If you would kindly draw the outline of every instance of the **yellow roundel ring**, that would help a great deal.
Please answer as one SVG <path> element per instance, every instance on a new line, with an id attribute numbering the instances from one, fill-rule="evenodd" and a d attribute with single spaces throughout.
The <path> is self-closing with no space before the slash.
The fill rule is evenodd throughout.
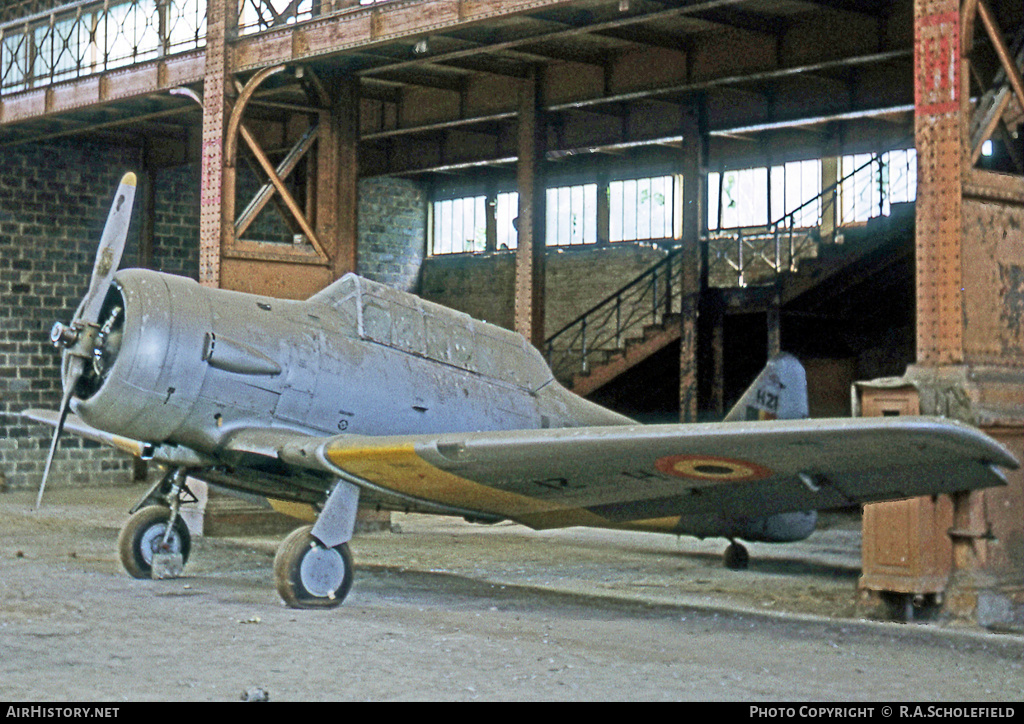
<path id="1" fill-rule="evenodd" d="M 655 467 L 661 472 L 672 476 L 696 480 L 719 481 L 747 481 L 758 480 L 772 476 L 772 471 L 764 467 L 748 461 L 710 456 L 694 455 L 675 455 L 659 458 L 655 463 Z"/>

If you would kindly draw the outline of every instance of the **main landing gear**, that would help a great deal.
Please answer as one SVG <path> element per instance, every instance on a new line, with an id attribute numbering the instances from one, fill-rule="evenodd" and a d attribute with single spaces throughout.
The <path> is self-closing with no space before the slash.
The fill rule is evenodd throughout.
<path id="1" fill-rule="evenodd" d="M 295 608 L 331 608 L 341 604 L 351 589 L 354 568 L 348 543 L 354 532 L 359 487 L 345 481 L 338 481 L 327 497 L 315 524 L 302 527 L 292 532 L 279 546 L 274 563 L 274 574 L 277 591 L 288 606 Z M 177 562 L 177 571 L 187 562 L 191 549 L 191 537 L 187 526 L 179 514 L 180 505 L 198 500 L 186 486 L 187 473 L 182 469 L 174 469 L 154 486 L 133 509 L 119 536 L 119 555 L 125 570 L 135 578 L 154 578 L 154 561 L 162 554 Z"/>
<path id="2" fill-rule="evenodd" d="M 353 578 L 353 565 L 348 543 L 342 543 L 333 547 L 327 547 L 312 535 L 313 525 L 306 525 L 292 532 L 281 544 L 275 557 L 274 572 L 277 591 L 286 604 L 293 608 L 328 608 L 338 606 L 347 595 L 351 587 Z"/>
<path id="3" fill-rule="evenodd" d="M 302 527 L 294 531 L 279 545 L 274 564 L 274 572 L 277 591 L 286 604 L 293 608 L 331 608 L 340 605 L 350 590 L 353 578 L 353 565 L 348 543 L 353 534 L 358 503 L 359 487 L 342 480 L 338 481 L 330 493 L 314 525 Z"/>
<path id="4" fill-rule="evenodd" d="M 175 469 L 163 477 L 133 509 L 130 517 L 123 527 L 118 539 L 119 557 L 126 571 L 134 578 L 152 578 L 154 557 L 163 554 L 180 557 L 182 566 L 187 562 L 191 549 L 191 536 L 187 526 L 179 514 L 180 504 L 197 501 L 185 483 L 186 475 L 185 470 Z"/>
<path id="5" fill-rule="evenodd" d="M 723 565 L 730 570 L 747 570 L 749 563 L 749 554 L 745 546 L 730 538 L 730 544 L 725 551 L 723 555 Z"/>

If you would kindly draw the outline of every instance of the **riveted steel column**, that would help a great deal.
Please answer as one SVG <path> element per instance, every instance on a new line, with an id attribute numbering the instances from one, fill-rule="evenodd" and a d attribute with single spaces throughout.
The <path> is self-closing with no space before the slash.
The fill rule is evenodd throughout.
<path id="1" fill-rule="evenodd" d="M 906 371 L 921 395 L 921 414 L 949 416 L 971 422 L 993 436 L 1004 435 L 1018 446 L 1024 413 L 1020 393 L 1020 336 L 1006 312 L 1014 285 L 1001 275 L 1020 260 L 1021 178 L 972 168 L 969 122 L 971 114 L 969 49 L 975 33 L 975 13 L 982 5 L 975 0 L 914 0 L 915 136 L 918 159 L 918 182 L 916 208 L 917 312 L 917 364 Z M 1012 610 L 1011 597 L 1021 590 L 1020 565 L 1015 564 L 1007 541 L 1020 541 L 1021 473 L 1010 471 L 1007 486 L 953 495 L 952 552 L 953 570 L 945 596 L 946 612 L 985 624 Z"/>
<path id="2" fill-rule="evenodd" d="M 916 0 L 914 5 L 915 115 L 915 140 L 918 156 L 918 180 L 916 210 L 917 312 L 917 363 L 924 365 L 945 365 L 963 363 L 963 295 L 961 253 L 962 225 L 962 171 L 964 126 L 960 101 L 960 20 L 958 0 Z"/>
<path id="3" fill-rule="evenodd" d="M 335 205 L 333 211 L 326 211 L 333 219 L 335 226 L 335 239 L 331 246 L 332 272 L 335 278 L 357 270 L 358 238 L 358 141 L 360 96 L 358 77 L 338 78 L 332 85 L 331 92 L 333 100 L 332 117 L 334 130 L 332 134 L 336 145 L 334 165 L 337 173 L 337 185 L 332 195 L 323 197 L 321 202 Z"/>
<path id="4" fill-rule="evenodd" d="M 540 69 L 533 69 L 522 82 L 518 119 L 518 149 L 517 182 L 519 194 L 519 210 L 517 224 L 518 238 L 515 279 L 515 329 L 536 347 L 541 348 L 544 340 L 545 290 L 545 246 L 546 196 L 543 167 L 545 128 L 543 109 L 543 79 Z"/>
<path id="5" fill-rule="evenodd" d="M 680 377 L 679 404 L 681 422 L 696 422 L 698 407 L 698 345 L 697 322 L 701 287 L 700 240 L 705 195 L 704 146 L 702 99 L 698 99 L 683 109 L 680 127 L 682 138 L 681 167 L 683 179 L 682 187 L 682 226 L 681 241 L 683 250 L 680 256 L 681 269 L 680 340 Z"/>
<path id="6" fill-rule="evenodd" d="M 225 224 L 234 221 L 226 216 L 224 206 L 224 139 L 226 126 L 228 74 L 226 35 L 237 26 L 237 0 L 210 0 L 207 6 L 207 27 L 203 106 L 200 204 L 200 243 L 199 280 L 203 285 L 217 287 L 220 283 L 221 247 Z"/>

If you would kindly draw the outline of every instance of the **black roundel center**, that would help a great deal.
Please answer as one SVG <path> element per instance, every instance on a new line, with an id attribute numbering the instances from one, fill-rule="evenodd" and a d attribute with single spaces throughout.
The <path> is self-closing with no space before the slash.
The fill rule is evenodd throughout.
<path id="1" fill-rule="evenodd" d="M 730 474 L 734 472 L 732 468 L 724 466 L 704 463 L 694 466 L 694 470 L 700 473 L 711 475 L 723 475 Z"/>

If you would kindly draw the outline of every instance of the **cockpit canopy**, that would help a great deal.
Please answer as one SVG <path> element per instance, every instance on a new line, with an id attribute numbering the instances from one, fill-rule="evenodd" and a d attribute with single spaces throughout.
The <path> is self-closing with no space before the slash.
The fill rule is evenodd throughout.
<path id="1" fill-rule="evenodd" d="M 518 334 L 459 312 L 353 274 L 348 274 L 310 298 L 309 302 L 330 305 L 353 327 L 354 336 L 533 391 L 550 382 L 552 375 L 548 366 L 538 351 Z"/>

